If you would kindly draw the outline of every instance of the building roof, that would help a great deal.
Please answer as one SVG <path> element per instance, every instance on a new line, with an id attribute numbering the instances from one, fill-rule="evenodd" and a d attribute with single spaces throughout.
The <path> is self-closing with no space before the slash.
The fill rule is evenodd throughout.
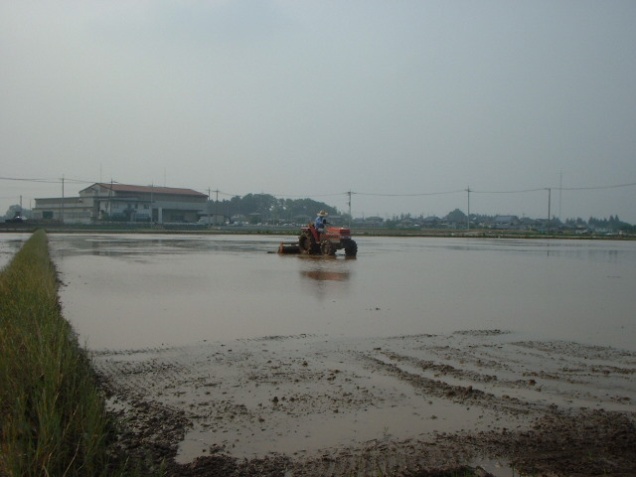
<path id="1" fill-rule="evenodd" d="M 147 193 L 188 196 L 201 198 L 204 197 L 208 197 L 207 195 L 190 189 L 180 188 L 175 188 L 156 186 L 145 186 L 131 185 L 116 183 L 97 183 L 83 190 L 87 190 L 96 185 L 111 190 L 115 192 Z"/>

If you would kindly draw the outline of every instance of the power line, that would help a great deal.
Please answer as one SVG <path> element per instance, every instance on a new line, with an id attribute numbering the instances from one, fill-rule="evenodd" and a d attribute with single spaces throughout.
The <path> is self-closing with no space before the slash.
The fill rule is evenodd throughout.
<path id="1" fill-rule="evenodd" d="M 485 194 L 512 194 L 538 192 L 545 191 L 549 189 L 569 191 L 586 190 L 600 190 L 620 188 L 636 186 L 636 183 L 627 183 L 625 184 L 621 184 L 601 186 L 571 187 L 555 187 L 549 188 L 545 187 L 528 189 L 506 190 L 482 190 L 470 189 L 470 193 Z M 424 193 L 393 194 L 383 193 L 372 193 L 352 192 L 353 194 L 366 196 L 389 197 L 412 197 L 421 196 L 446 195 L 466 192 L 466 188 L 461 190 L 458 190 L 442 192 Z"/>
<path id="2" fill-rule="evenodd" d="M 32 178 L 16 178 L 4 177 L 0 177 L 0 180 L 12 181 L 23 182 L 47 183 L 60 183 L 62 179 L 56 179 Z"/>
<path id="3" fill-rule="evenodd" d="M 320 194 L 311 194 L 312 197 L 327 197 L 344 196 L 349 194 L 349 192 L 346 192 L 342 193 Z M 278 194 L 273 194 L 273 193 L 269 195 L 271 195 L 275 197 L 284 198 L 306 198 L 307 194 L 300 195 Z M 238 195 L 239 194 L 234 194 L 234 196 Z"/>
<path id="4" fill-rule="evenodd" d="M 605 186 L 601 186 L 579 187 L 571 187 L 561 188 L 561 190 L 571 191 L 584 190 L 591 190 L 612 189 L 619 188 L 636 186 L 636 183 L 627 183 L 625 184 L 611 185 Z"/>
<path id="5" fill-rule="evenodd" d="M 91 184 L 96 182 L 82 179 L 70 178 L 66 177 L 66 178 L 53 179 L 47 178 L 24 178 L 4 177 L 0 177 L 0 180 L 22 182 L 47 183 L 55 184 L 59 184 L 65 181 L 67 182 L 82 183 Z"/>
<path id="6" fill-rule="evenodd" d="M 465 188 L 460 190 L 446 191 L 442 192 L 414 193 L 403 194 L 387 193 L 378 193 L 356 192 L 351 192 L 352 194 L 357 195 L 365 196 L 388 197 L 415 197 L 424 196 L 447 195 L 461 193 L 465 192 Z"/>
<path id="7" fill-rule="evenodd" d="M 546 188 L 535 188 L 533 189 L 516 190 L 494 191 L 489 191 L 475 190 L 471 189 L 472 194 L 473 193 L 482 194 L 507 194 L 526 193 L 542 191 L 546 191 Z"/>
<path id="8" fill-rule="evenodd" d="M 325 197 L 348 196 L 354 195 L 370 197 L 420 197 L 450 195 L 464 193 L 467 189 L 457 189 L 453 190 L 434 192 L 397 193 L 362 192 L 350 191 L 340 193 L 320 194 L 311 194 L 312 197 Z M 24 178 L 0 176 L 0 181 L 30 182 L 37 183 L 59 184 L 66 182 L 85 184 L 91 184 L 96 181 L 76 178 L 61 178 L 57 179 L 45 178 Z M 628 183 L 599 186 L 563 187 L 553 187 L 552 190 L 567 191 L 602 190 L 631 187 L 636 186 L 636 182 Z M 528 189 L 496 190 L 488 190 L 470 189 L 470 193 L 481 194 L 519 194 L 546 191 L 547 187 L 539 187 Z M 298 195 L 292 194 L 268 194 L 275 197 L 284 198 L 306 198 L 307 194 Z M 235 194 L 218 190 L 218 194 L 230 197 L 241 196 L 241 194 Z M 116 180 L 111 182 L 118 183 Z"/>

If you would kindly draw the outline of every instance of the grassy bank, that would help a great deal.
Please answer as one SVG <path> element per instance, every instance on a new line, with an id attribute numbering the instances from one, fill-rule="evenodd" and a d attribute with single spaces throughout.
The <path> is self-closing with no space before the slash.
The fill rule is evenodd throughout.
<path id="1" fill-rule="evenodd" d="M 79 476 L 112 475 L 107 452 L 108 418 L 89 363 L 69 324 L 61 315 L 57 292 L 57 275 L 49 256 L 46 234 L 42 230 L 35 232 L 0 275 L 0 476 Z"/>

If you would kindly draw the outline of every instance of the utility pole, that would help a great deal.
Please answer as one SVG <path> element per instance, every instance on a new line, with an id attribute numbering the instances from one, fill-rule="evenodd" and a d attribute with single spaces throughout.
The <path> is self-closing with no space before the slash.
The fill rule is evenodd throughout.
<path id="1" fill-rule="evenodd" d="M 154 179 L 151 184 L 150 206 L 150 223 L 151 225 L 154 223 L 153 202 L 154 204 Z"/>
<path id="2" fill-rule="evenodd" d="M 62 194 L 61 211 L 61 215 L 60 217 L 62 225 L 64 222 L 64 211 L 65 203 L 64 205 L 65 199 L 65 185 L 64 174 L 61 179 L 62 183 Z"/>
<path id="3" fill-rule="evenodd" d="M 561 170 L 560 174 L 559 191 L 559 219 L 562 220 L 562 193 L 563 189 L 562 185 L 563 179 L 563 173 Z"/>
<path id="4" fill-rule="evenodd" d="M 468 211 L 467 216 L 467 229 L 469 232 L 470 228 L 470 187 L 468 186 L 466 190 L 467 194 L 467 207 Z"/>
<path id="5" fill-rule="evenodd" d="M 547 215 L 548 223 L 549 223 L 551 219 L 551 188 L 547 188 L 548 194 L 548 217 Z"/>
<path id="6" fill-rule="evenodd" d="M 351 190 L 347 192 L 348 196 L 348 205 L 349 223 L 349 228 L 351 228 L 352 216 L 351 202 L 352 194 Z"/>
<path id="7" fill-rule="evenodd" d="M 215 193 L 215 199 L 214 210 L 215 224 L 217 223 L 218 219 L 218 200 L 219 192 L 218 187 L 216 190 L 212 191 L 211 188 L 207 188 L 208 194 L 208 200 L 211 201 L 211 192 L 216 192 Z M 207 218 L 208 216 L 207 222 L 209 226 L 211 224 L 210 217 L 210 208 L 208 203 L 207 212 Z"/>
<path id="8" fill-rule="evenodd" d="M 208 203 L 206 208 L 207 210 L 207 224 L 209 227 L 210 223 L 210 207 L 209 203 L 211 199 L 211 189 L 209 188 L 207 189 L 208 193 Z"/>
<path id="9" fill-rule="evenodd" d="M 215 193 L 215 205 L 214 210 L 215 214 L 215 224 L 217 224 L 219 212 L 218 209 L 218 198 L 219 192 L 218 188 L 214 191 Z"/>

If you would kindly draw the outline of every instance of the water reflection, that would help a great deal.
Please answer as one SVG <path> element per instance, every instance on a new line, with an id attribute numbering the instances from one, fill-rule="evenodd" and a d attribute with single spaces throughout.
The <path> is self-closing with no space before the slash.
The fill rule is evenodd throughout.
<path id="1" fill-rule="evenodd" d="M 301 275 L 314 280 L 321 281 L 344 281 L 349 279 L 350 273 L 348 272 L 342 272 L 322 270 L 311 270 L 309 271 L 301 271 Z"/>
<path id="2" fill-rule="evenodd" d="M 311 293 L 320 301 L 332 295 L 332 291 L 338 291 L 339 296 L 347 291 L 347 283 L 350 279 L 352 275 L 350 267 L 350 261 L 346 260 L 342 257 L 325 257 L 297 256 L 301 264 L 300 273 L 303 289 Z"/>
<path id="3" fill-rule="evenodd" d="M 555 339 L 568 339 L 633 348 L 633 291 L 636 287 L 636 242 L 622 242 L 437 239 L 360 238 L 358 260 L 346 260 L 341 254 L 335 257 L 312 257 L 276 254 L 280 241 L 288 238 L 272 236 L 232 236 L 50 235 L 54 259 L 67 286 L 61 290 L 65 313 L 83 338 L 90 337 L 92 347 L 133 347 L 167 343 L 187 343 L 195 340 L 314 333 L 359 336 L 385 336 L 397 334 L 444 333 L 467 329 L 503 329 L 536 333 Z M 16 245 L 4 243 L 5 253 Z"/>
<path id="4" fill-rule="evenodd" d="M 257 252 L 269 252 L 277 250 L 272 246 L 272 239 L 267 237 L 239 238 L 235 236 L 183 235 L 177 236 L 166 234 L 155 235 L 135 234 L 102 234 L 55 234 L 56 243 L 61 245 L 56 251 L 59 257 L 89 255 L 119 258 L 126 258 L 136 255 L 172 255 L 213 252 L 234 253 Z"/>
<path id="5" fill-rule="evenodd" d="M 590 240 L 544 239 L 479 239 L 456 238 L 452 239 L 431 239 L 415 240 L 410 243 L 401 243 L 396 240 L 394 244 L 403 249 L 410 247 L 412 252 L 419 252 L 427 250 L 451 251 L 472 254 L 479 252 L 494 252 L 511 256 L 528 255 L 540 256 L 552 258 L 565 258 L 588 262 L 592 261 L 600 263 L 618 263 L 636 260 L 636 254 L 633 242 L 628 241 Z M 388 251 L 397 251 L 397 249 Z"/>
<path id="6" fill-rule="evenodd" d="M 4 268 L 12 259 L 17 252 L 21 249 L 24 243 L 31 235 L 27 233 L 7 233 L 0 235 L 0 269 Z"/>

